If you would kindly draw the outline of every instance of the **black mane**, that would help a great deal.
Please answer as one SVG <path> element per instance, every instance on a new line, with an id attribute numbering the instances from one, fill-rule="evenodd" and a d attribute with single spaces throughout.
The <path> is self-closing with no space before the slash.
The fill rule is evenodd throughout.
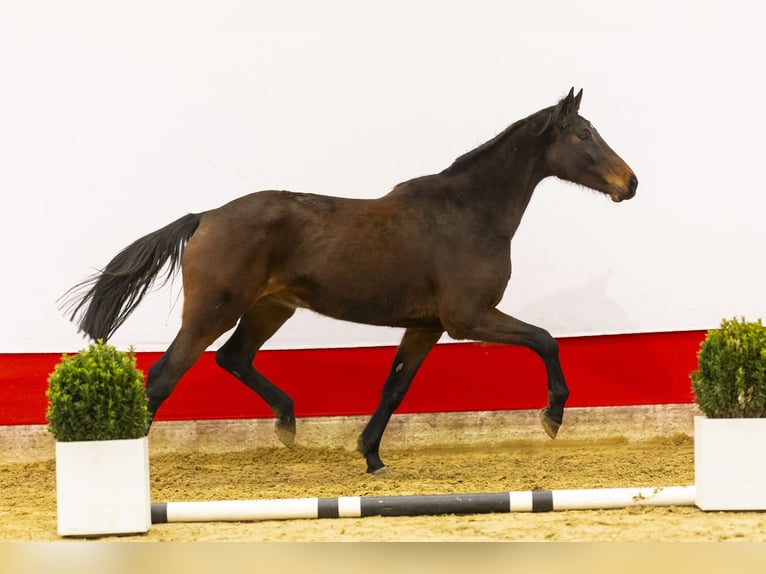
<path id="1" fill-rule="evenodd" d="M 512 124 L 504 130 L 486 142 L 456 158 L 453 163 L 441 172 L 444 174 L 453 174 L 470 165 L 473 161 L 499 145 L 509 137 L 517 132 L 534 118 L 543 115 L 549 116 L 552 108 L 546 108 Z M 540 133 L 548 126 L 547 122 L 540 131 Z"/>

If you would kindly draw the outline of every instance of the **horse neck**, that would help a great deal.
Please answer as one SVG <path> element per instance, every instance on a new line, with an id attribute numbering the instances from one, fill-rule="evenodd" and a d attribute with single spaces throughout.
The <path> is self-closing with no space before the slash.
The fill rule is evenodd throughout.
<path id="1" fill-rule="evenodd" d="M 464 194 L 471 199 L 464 202 L 477 209 L 486 211 L 487 216 L 497 221 L 499 226 L 512 238 L 539 182 L 550 175 L 545 159 L 546 146 L 543 138 L 537 135 L 536 122 L 525 121 L 523 125 L 513 126 L 505 133 L 498 137 L 495 143 L 480 153 L 463 161 L 459 160 L 441 174 L 454 180 L 456 193 Z"/>

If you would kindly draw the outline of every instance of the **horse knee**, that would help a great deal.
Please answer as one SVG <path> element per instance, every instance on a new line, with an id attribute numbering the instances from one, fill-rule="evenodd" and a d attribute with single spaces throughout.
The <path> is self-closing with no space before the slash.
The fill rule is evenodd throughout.
<path id="1" fill-rule="evenodd" d="M 552 337 L 548 331 L 542 328 L 537 328 L 533 336 L 534 344 L 536 351 L 542 356 L 552 357 L 556 358 L 559 354 L 559 347 L 557 341 Z"/>

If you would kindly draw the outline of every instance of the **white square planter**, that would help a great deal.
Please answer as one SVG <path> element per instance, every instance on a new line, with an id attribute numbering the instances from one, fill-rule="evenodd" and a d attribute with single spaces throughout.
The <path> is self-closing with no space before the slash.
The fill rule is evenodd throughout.
<path id="1" fill-rule="evenodd" d="M 56 469 L 58 532 L 60 536 L 87 536 L 111 534 L 146 533 L 151 525 L 151 503 L 150 499 L 148 443 L 147 437 L 136 439 L 102 441 L 56 442 Z"/>
<path id="2" fill-rule="evenodd" d="M 766 442 L 766 418 L 712 419 L 699 415 L 694 421 L 694 450 L 696 505 L 703 510 L 766 510 L 766 458 L 763 454 L 763 446 Z"/>

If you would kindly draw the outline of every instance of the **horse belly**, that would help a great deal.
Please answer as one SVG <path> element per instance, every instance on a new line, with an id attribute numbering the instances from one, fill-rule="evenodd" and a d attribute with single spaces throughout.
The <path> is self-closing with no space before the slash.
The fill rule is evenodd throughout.
<path id="1" fill-rule="evenodd" d="M 368 269 L 367 275 L 357 275 L 352 281 L 350 277 L 334 277 L 330 280 L 322 280 L 318 277 L 302 276 L 292 283 L 291 287 L 280 291 L 274 295 L 298 307 L 307 308 L 323 315 L 342 320 L 365 324 L 396 327 L 404 327 L 433 326 L 438 323 L 438 312 L 431 296 L 425 286 L 417 283 L 403 284 L 371 274 Z"/>
<path id="2" fill-rule="evenodd" d="M 281 298 L 297 306 L 311 309 L 321 314 L 343 320 L 368 324 L 403 327 L 425 324 L 433 325 L 438 315 L 429 281 L 431 248 L 425 243 L 415 220 L 402 221 L 393 205 L 370 200 L 335 200 L 330 208 L 319 210 L 312 204 L 292 205 L 289 221 L 272 240 L 279 246 L 279 256 L 272 258 L 272 278 Z"/>

